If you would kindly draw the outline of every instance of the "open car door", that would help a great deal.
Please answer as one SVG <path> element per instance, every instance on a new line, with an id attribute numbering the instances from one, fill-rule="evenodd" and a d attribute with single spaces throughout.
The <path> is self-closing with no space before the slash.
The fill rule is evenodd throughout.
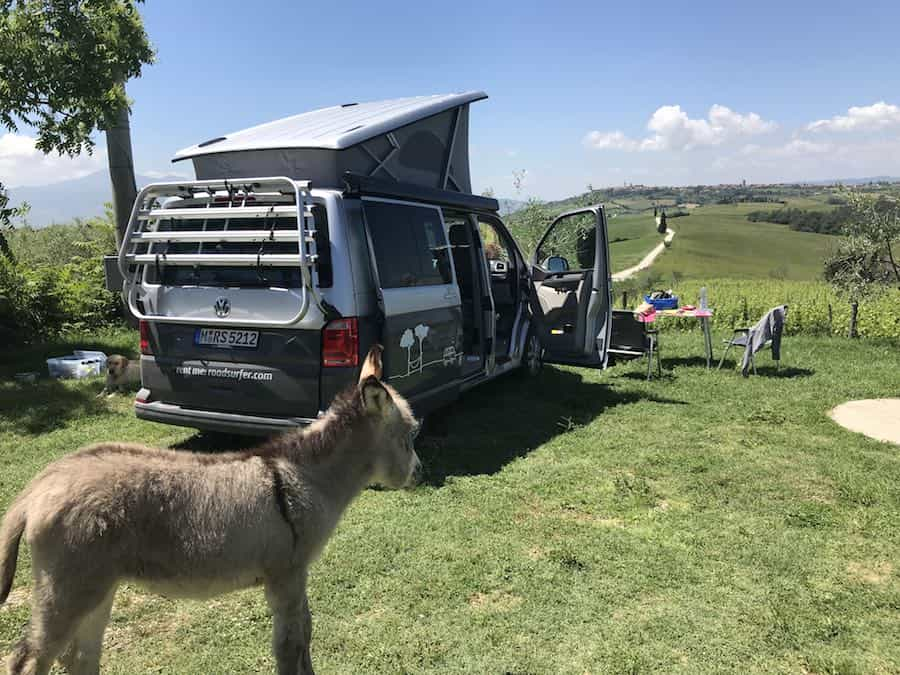
<path id="1" fill-rule="evenodd" d="M 531 306 L 537 335 L 544 349 L 544 362 L 605 368 L 611 327 L 612 296 L 605 211 L 598 205 L 565 213 L 554 220 L 539 242 L 531 262 L 532 281 Z"/>

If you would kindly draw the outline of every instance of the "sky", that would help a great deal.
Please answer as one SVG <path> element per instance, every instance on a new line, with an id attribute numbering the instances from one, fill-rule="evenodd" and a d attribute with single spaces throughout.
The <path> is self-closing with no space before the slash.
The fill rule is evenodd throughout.
<path id="1" fill-rule="evenodd" d="M 192 176 L 190 165 L 169 163 L 176 150 L 225 133 L 308 110 L 341 103 L 482 89 L 491 97 L 471 107 L 470 158 L 474 192 L 490 188 L 502 197 L 555 199 L 596 188 L 627 183 L 663 185 L 817 180 L 900 174 L 900 3 L 770 2 L 446 2 L 342 2 L 149 0 L 140 8 L 158 60 L 129 84 L 135 165 L 139 174 Z M 0 179 L 9 185 L 44 184 L 106 168 L 102 135 L 94 155 L 75 158 L 42 157 L 33 147 L 33 131 L 23 127 L 18 134 L 0 135 Z M 513 185 L 513 171 L 526 172 L 520 191 Z"/>

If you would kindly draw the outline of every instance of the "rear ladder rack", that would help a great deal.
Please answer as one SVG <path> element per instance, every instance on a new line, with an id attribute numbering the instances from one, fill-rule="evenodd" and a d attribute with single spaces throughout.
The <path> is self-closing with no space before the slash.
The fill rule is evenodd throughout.
<path id="1" fill-rule="evenodd" d="M 311 268 L 316 259 L 314 221 L 308 182 L 282 177 L 236 179 L 149 184 L 138 194 L 118 254 L 118 266 L 123 278 L 123 297 L 130 310 L 138 319 L 171 323 L 197 323 L 268 327 L 293 325 L 303 319 L 309 309 L 312 284 Z M 159 269 L 169 266 L 229 266 L 248 267 L 297 266 L 301 275 L 299 306 L 294 316 L 284 320 L 267 320 L 148 314 L 138 305 L 146 266 L 154 266 Z M 258 253 L 205 253 L 202 246 L 208 243 L 260 243 Z M 202 221 L 201 229 L 162 231 L 158 229 L 162 220 L 177 221 Z M 265 242 L 298 242 L 298 253 L 268 253 L 263 250 Z M 197 253 L 165 253 L 153 249 L 169 244 L 198 243 Z M 228 221 L 235 218 L 260 220 L 260 229 L 228 230 Z M 200 205 L 192 207 L 159 208 L 168 199 L 190 200 Z M 274 229 L 277 220 L 296 219 L 296 229 Z M 208 219 L 225 220 L 223 230 L 206 230 Z M 293 196 L 294 204 L 259 204 L 266 200 L 282 200 Z"/>

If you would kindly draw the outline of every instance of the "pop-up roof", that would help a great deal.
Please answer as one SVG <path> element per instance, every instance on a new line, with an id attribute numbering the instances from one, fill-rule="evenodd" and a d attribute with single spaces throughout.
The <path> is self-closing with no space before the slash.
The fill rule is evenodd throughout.
<path id="1" fill-rule="evenodd" d="M 375 102 L 346 104 L 316 110 L 227 134 L 179 151 L 172 161 L 192 159 L 198 179 L 237 178 L 284 175 L 294 179 L 312 181 L 314 187 L 341 187 L 344 172 L 467 193 L 471 192 L 468 153 L 468 104 L 488 97 L 483 91 L 416 97 Z"/>

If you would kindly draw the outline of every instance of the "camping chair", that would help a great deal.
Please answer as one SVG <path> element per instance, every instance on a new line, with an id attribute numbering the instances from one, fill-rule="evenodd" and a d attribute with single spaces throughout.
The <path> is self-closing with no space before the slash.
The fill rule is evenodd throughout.
<path id="1" fill-rule="evenodd" d="M 731 339 L 722 341 L 727 345 L 717 368 L 721 369 L 728 352 L 732 346 L 743 347 L 742 373 L 745 377 L 749 375 L 750 367 L 757 375 L 754 354 L 767 346 L 771 347 L 772 356 L 777 371 L 780 360 L 780 352 L 781 340 L 788 307 L 786 304 L 769 310 L 753 327 L 747 327 L 735 328 Z"/>
<path id="2" fill-rule="evenodd" d="M 612 326 L 609 353 L 616 359 L 628 360 L 647 356 L 647 380 L 652 379 L 652 370 L 654 355 L 656 360 L 658 375 L 662 375 L 659 351 L 658 330 L 647 330 L 646 324 L 635 319 L 633 312 L 629 310 L 612 310 Z"/>

